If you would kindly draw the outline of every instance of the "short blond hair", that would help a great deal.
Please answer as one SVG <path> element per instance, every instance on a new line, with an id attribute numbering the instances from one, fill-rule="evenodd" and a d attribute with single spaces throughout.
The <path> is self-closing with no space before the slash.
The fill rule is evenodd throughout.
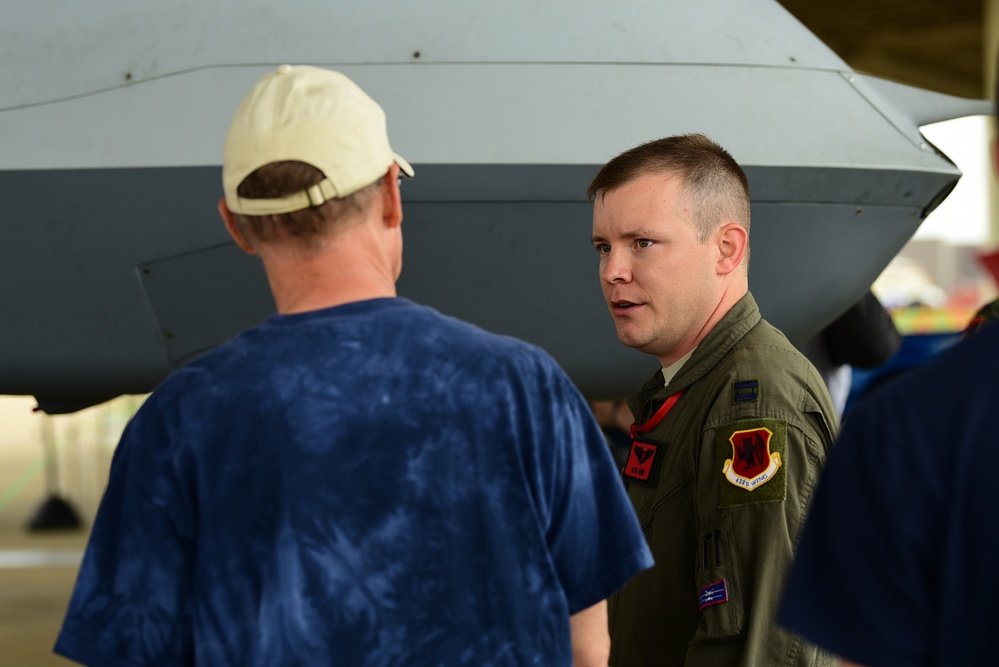
<path id="1" fill-rule="evenodd" d="M 750 226 L 750 199 L 748 179 L 740 166 L 726 150 L 702 134 L 686 134 L 672 136 L 644 143 L 617 156 L 607 163 L 594 178 L 587 189 L 587 198 L 591 201 L 646 174 L 658 172 L 676 174 L 682 180 L 684 193 L 689 196 L 695 211 L 694 220 L 701 243 L 724 220 L 739 223 L 748 231 Z"/>

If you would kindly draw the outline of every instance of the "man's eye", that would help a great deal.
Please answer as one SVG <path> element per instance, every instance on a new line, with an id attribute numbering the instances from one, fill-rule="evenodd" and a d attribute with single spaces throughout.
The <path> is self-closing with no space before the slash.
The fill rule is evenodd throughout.
<path id="1" fill-rule="evenodd" d="M 609 253 L 610 249 L 609 244 L 596 244 L 593 249 L 599 254 L 605 254 Z"/>
<path id="2" fill-rule="evenodd" d="M 635 241 L 637 248 L 647 248 L 653 245 L 653 241 L 646 239 L 639 239 Z"/>

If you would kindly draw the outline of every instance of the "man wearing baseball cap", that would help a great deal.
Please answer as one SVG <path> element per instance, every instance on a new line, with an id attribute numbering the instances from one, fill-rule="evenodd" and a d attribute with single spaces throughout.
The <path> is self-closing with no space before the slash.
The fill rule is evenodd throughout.
<path id="1" fill-rule="evenodd" d="M 279 312 L 175 373 L 149 397 L 123 434 L 55 652 L 89 665 L 571 665 L 606 665 L 609 643 L 604 599 L 651 563 L 651 557 L 600 432 L 580 394 L 550 356 L 532 345 L 486 332 L 395 295 L 402 262 L 400 178 L 415 172 L 389 145 L 383 110 L 347 77 L 321 68 L 283 66 L 260 80 L 236 111 L 224 146 L 222 217 L 236 244 L 262 261 Z"/>

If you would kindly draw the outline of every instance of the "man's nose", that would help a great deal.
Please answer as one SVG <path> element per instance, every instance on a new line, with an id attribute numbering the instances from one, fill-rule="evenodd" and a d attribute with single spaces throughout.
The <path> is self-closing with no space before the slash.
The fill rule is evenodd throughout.
<path id="1" fill-rule="evenodd" d="M 600 269 L 601 279 L 608 283 L 613 283 L 630 282 L 631 278 L 631 271 L 629 262 L 626 253 L 610 250 L 603 258 Z"/>

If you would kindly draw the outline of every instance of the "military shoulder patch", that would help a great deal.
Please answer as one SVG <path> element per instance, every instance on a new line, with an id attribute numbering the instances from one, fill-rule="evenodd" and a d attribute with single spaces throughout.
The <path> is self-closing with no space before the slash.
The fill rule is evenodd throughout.
<path id="1" fill-rule="evenodd" d="M 728 423 L 718 429 L 716 437 L 716 456 L 721 477 L 719 507 L 723 508 L 763 502 L 773 502 L 784 501 L 786 494 L 786 472 L 785 465 L 787 433 L 787 421 L 774 419 L 749 419 Z"/>

